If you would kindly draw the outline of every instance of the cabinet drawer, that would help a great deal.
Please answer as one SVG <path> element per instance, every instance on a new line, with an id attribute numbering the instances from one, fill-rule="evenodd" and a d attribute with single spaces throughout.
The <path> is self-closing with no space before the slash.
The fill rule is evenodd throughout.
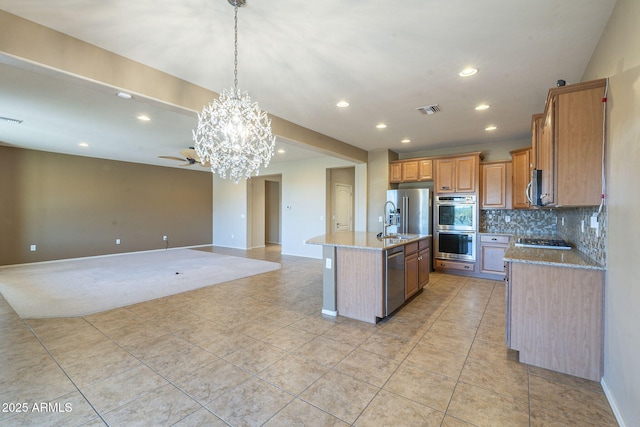
<path id="1" fill-rule="evenodd" d="M 427 248 L 429 248 L 429 239 L 423 239 L 418 242 L 419 244 L 419 250 L 423 250 Z"/>
<path id="2" fill-rule="evenodd" d="M 418 242 L 412 242 L 407 244 L 406 244 L 404 249 L 405 251 L 405 256 L 408 254 L 410 254 L 418 251 Z"/>
<path id="3" fill-rule="evenodd" d="M 445 269 L 468 271 L 473 272 L 475 269 L 475 264 L 456 261 L 453 261 L 437 259 L 435 263 L 436 268 Z"/>
<path id="4" fill-rule="evenodd" d="M 483 243 L 497 243 L 508 244 L 510 239 L 510 236 L 506 235 L 492 235 L 480 234 L 480 242 Z"/>

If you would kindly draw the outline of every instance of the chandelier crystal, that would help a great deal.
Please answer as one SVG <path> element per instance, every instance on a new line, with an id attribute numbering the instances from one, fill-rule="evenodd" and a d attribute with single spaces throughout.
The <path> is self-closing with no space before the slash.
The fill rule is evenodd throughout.
<path id="1" fill-rule="evenodd" d="M 271 122 L 266 112 L 261 110 L 256 102 L 252 102 L 247 92 L 238 90 L 237 74 L 238 40 L 238 6 L 243 6 L 246 0 L 228 0 L 235 10 L 234 87 L 228 90 L 224 90 L 217 100 L 213 101 L 203 108 L 202 112 L 198 114 L 198 126 L 193 132 L 194 147 L 203 165 L 210 163 L 212 172 L 217 174 L 224 179 L 228 176 L 235 184 L 254 175 L 258 175 L 260 166 L 267 167 L 274 153 L 275 138 L 271 131 Z"/>

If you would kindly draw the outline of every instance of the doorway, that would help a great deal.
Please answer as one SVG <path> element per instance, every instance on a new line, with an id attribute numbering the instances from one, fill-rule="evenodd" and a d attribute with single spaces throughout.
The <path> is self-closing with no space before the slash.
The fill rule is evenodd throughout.
<path id="1" fill-rule="evenodd" d="M 354 227 L 354 220 L 355 204 L 354 197 L 355 175 L 355 167 L 343 167 L 341 168 L 333 168 L 327 169 L 327 195 L 326 229 L 326 233 L 353 231 Z"/>
<path id="2" fill-rule="evenodd" d="M 352 210 L 353 200 L 353 188 L 351 185 L 340 183 L 336 183 L 333 190 L 334 198 L 333 204 L 335 206 L 334 210 L 333 227 L 333 232 L 352 231 L 353 229 L 353 214 Z"/>
<path id="3" fill-rule="evenodd" d="M 281 244 L 280 219 L 281 214 L 280 209 L 281 204 L 280 202 L 281 196 L 280 182 L 277 181 L 265 180 L 265 215 L 264 219 L 265 223 L 265 237 L 264 235 L 265 244 Z"/>

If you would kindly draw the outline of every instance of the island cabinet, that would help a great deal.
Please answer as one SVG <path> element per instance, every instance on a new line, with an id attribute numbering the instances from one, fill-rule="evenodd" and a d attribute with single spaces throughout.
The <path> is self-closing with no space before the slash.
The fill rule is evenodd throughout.
<path id="1" fill-rule="evenodd" d="M 535 263 L 507 262 L 508 272 L 506 286 L 506 340 L 509 348 L 519 351 L 519 362 L 528 364 L 599 382 L 603 371 L 603 308 L 604 282 L 603 271 L 599 269 L 575 268 Z"/>
<path id="2" fill-rule="evenodd" d="M 603 106 L 602 101 L 605 94 L 606 79 L 591 81 L 550 89 L 547 99 L 543 118 L 539 119 L 534 116 L 533 121 L 541 120 L 540 128 L 536 129 L 535 142 L 535 160 L 536 168 L 542 171 L 542 204 L 550 206 L 590 206 L 599 205 L 601 201 L 601 189 L 603 154 Z"/>
<path id="3" fill-rule="evenodd" d="M 338 232 L 315 237 L 306 241 L 307 244 L 322 245 L 323 261 L 323 285 L 322 314 L 332 316 L 343 316 L 371 323 L 375 323 L 398 309 L 429 282 L 431 235 L 411 235 L 404 239 L 390 238 L 380 239 L 374 232 Z M 387 276 L 390 278 L 388 287 Z"/>
<path id="4" fill-rule="evenodd" d="M 527 194 L 528 186 L 531 180 L 532 165 L 531 148 L 527 147 L 522 149 L 516 150 L 510 152 L 512 159 L 512 209 L 526 209 L 530 207 L 530 203 Z"/>
<path id="5" fill-rule="evenodd" d="M 498 161 L 494 162 L 480 163 L 481 188 L 480 195 L 480 209 L 511 209 L 512 204 L 511 189 L 511 179 L 512 169 L 510 161 Z"/>
<path id="6" fill-rule="evenodd" d="M 480 153 L 473 153 L 475 154 L 457 157 L 447 158 L 439 158 L 435 160 L 435 167 L 436 171 L 435 182 L 435 191 L 438 193 L 472 193 L 476 192 L 478 185 L 478 180 Z"/>
<path id="7" fill-rule="evenodd" d="M 405 299 L 410 298 L 425 286 L 429 282 L 430 266 L 430 249 L 428 240 L 424 239 L 416 242 L 405 245 Z"/>

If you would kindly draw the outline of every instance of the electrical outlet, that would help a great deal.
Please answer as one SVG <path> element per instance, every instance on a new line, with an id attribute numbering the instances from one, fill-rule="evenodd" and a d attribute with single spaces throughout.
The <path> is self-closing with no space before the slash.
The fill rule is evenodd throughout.
<path id="1" fill-rule="evenodd" d="M 30 246 L 30 251 L 36 251 L 36 245 L 34 244 Z"/>
<path id="2" fill-rule="evenodd" d="M 165 234 L 163 237 L 163 241 L 167 241 L 168 239 L 168 238 Z"/>
<path id="3" fill-rule="evenodd" d="M 115 240 L 116 245 L 120 245 L 121 241 L 120 239 L 116 239 L 116 242 Z"/>
<path id="4" fill-rule="evenodd" d="M 381 223 L 383 222 L 383 217 L 381 216 L 379 216 L 378 222 Z"/>
<path id="5" fill-rule="evenodd" d="M 590 218 L 590 227 L 594 229 L 598 229 L 598 221 L 597 214 L 593 214 Z"/>
<path id="6" fill-rule="evenodd" d="M 584 233 L 585 225 L 585 221 L 583 220 L 585 219 L 581 220 L 581 232 Z"/>
<path id="7" fill-rule="evenodd" d="M 561 217 L 561 225 L 564 226 L 565 224 L 565 217 Z"/>
<path id="8" fill-rule="evenodd" d="M 504 217 L 504 221 L 507 223 L 509 223 L 511 219 L 509 215 L 507 215 Z"/>

